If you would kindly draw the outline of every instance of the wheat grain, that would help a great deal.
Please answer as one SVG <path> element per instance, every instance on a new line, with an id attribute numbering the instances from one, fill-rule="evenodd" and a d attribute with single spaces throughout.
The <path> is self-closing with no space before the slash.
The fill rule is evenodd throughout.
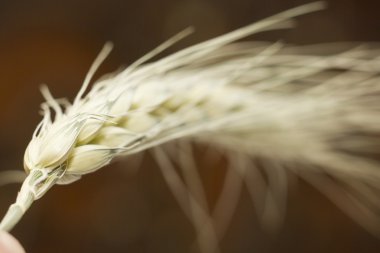
<path id="1" fill-rule="evenodd" d="M 293 17 L 324 8 L 322 1 L 289 10 L 217 38 L 193 46 L 155 62 L 144 64 L 147 60 L 190 33 L 191 29 L 186 30 L 143 57 L 122 72 L 96 82 L 85 96 L 87 88 L 95 71 L 113 47 L 108 43 L 95 61 L 73 103 L 54 98 L 45 86 L 41 88 L 46 101 L 42 105 L 43 119 L 37 128 L 26 150 L 24 159 L 25 169 L 29 174 L 22 187 L 15 203 L 10 208 L 0 225 L 1 229 L 10 230 L 19 220 L 35 199 L 39 199 L 53 184 L 68 184 L 80 179 L 83 175 L 96 171 L 117 157 L 126 156 L 156 147 L 156 155 L 166 179 L 184 210 L 197 228 L 198 238 L 203 252 L 218 251 L 218 240 L 222 237 L 233 209 L 226 208 L 226 203 L 240 194 L 230 189 L 238 189 L 245 183 L 254 201 L 260 203 L 258 212 L 266 224 L 280 221 L 286 193 L 286 175 L 284 164 L 298 164 L 292 169 L 298 174 L 317 186 L 338 204 L 342 206 L 349 215 L 374 233 L 379 234 L 379 201 L 378 197 L 380 177 L 379 164 L 370 156 L 378 154 L 378 142 L 376 137 L 380 131 L 378 119 L 380 105 L 378 101 L 380 60 L 378 49 L 364 45 L 343 51 L 336 48 L 345 48 L 344 44 L 312 47 L 289 46 L 278 43 L 234 43 L 238 40 L 258 32 L 290 27 Z M 191 151 L 186 145 L 182 147 L 181 166 L 189 168 L 185 172 L 185 185 L 170 167 L 174 158 L 156 146 L 178 139 L 190 139 L 194 141 L 210 143 L 232 154 L 231 162 L 238 170 L 228 178 L 225 192 L 214 213 L 210 215 L 199 178 L 191 164 Z M 262 165 L 268 175 L 268 182 L 260 179 L 262 171 L 252 166 L 251 157 L 267 158 L 267 163 Z M 328 55 L 310 53 L 316 49 L 323 52 L 325 48 L 336 52 Z M 206 223 L 206 233 L 200 227 Z M 262 191 L 268 191 L 263 200 Z"/>

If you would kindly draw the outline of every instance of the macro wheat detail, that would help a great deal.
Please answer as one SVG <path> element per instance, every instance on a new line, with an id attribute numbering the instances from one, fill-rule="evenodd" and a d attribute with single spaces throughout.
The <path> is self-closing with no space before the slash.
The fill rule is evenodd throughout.
<path id="1" fill-rule="evenodd" d="M 72 104 L 64 99 L 55 99 L 44 85 L 41 89 L 46 101 L 41 106 L 43 118 L 35 131 L 24 155 L 24 167 L 28 175 L 22 186 L 15 203 L 11 205 L 0 225 L 0 229 L 9 231 L 17 223 L 33 202 L 41 197 L 55 184 L 69 184 L 103 167 L 118 157 L 122 157 L 152 149 L 173 192 L 196 228 L 209 220 L 200 193 L 193 187 L 189 203 L 183 201 L 183 184 L 170 167 L 172 158 L 161 145 L 174 140 L 179 140 L 209 143 L 232 154 L 230 160 L 247 185 L 252 195 L 256 194 L 248 182 L 258 174 L 250 161 L 252 157 L 266 158 L 271 169 L 268 178 L 273 179 L 272 194 L 275 201 L 282 202 L 286 185 L 284 177 L 285 164 L 291 164 L 296 173 L 325 193 L 351 217 L 374 234 L 380 235 L 379 199 L 380 165 L 373 156 L 378 155 L 380 126 L 378 120 L 380 109 L 379 97 L 380 85 L 379 73 L 380 69 L 379 50 L 368 45 L 342 45 L 291 46 L 282 43 L 246 42 L 235 42 L 250 35 L 268 30 L 292 27 L 294 17 L 324 8 L 324 2 L 317 2 L 289 10 L 211 40 L 190 47 L 154 62 L 146 62 L 192 32 L 191 28 L 184 30 L 143 57 L 121 72 L 99 80 L 87 91 L 93 74 L 112 49 L 112 45 L 107 43 L 90 69 L 82 86 Z M 204 252 L 213 252 L 221 235 L 214 231 L 211 223 L 209 229 L 197 231 Z M 333 48 L 335 53 L 327 55 L 313 53 Z M 183 164 L 191 172 L 191 161 L 185 157 Z"/>

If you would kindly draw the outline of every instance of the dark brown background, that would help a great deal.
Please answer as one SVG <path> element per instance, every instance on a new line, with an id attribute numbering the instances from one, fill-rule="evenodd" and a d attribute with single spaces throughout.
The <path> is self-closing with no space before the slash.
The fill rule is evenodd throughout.
<path id="1" fill-rule="evenodd" d="M 1 0 L 0 7 L 0 170 L 22 169 L 23 152 L 40 117 L 38 111 L 42 98 L 39 92 L 39 84 L 47 83 L 55 96 L 73 98 L 78 89 L 89 66 L 106 40 L 114 41 L 115 48 L 111 56 L 99 72 L 104 73 L 128 64 L 172 35 L 190 25 L 194 25 L 198 32 L 188 40 L 175 47 L 179 48 L 237 28 L 278 12 L 311 1 L 295 0 L 202 0 L 195 1 L 159 0 L 124 0 L 8 1 Z M 69 186 L 56 187 L 36 203 L 13 231 L 29 253 L 62 252 L 187 252 L 194 238 L 192 226 L 182 213 L 152 160 L 148 156 L 144 161 L 142 169 L 136 173 L 128 172 L 128 161 L 116 163 Z M 254 209 L 248 197 L 244 194 L 230 228 L 221 245 L 224 252 L 380 252 L 380 241 L 355 224 L 314 189 L 301 182 L 290 194 L 285 223 L 276 235 L 271 235 L 260 229 L 254 214 Z M 282 38 L 289 42 L 300 43 L 312 43 L 348 40 L 353 41 L 380 41 L 379 0 L 331 0 L 329 10 L 299 17 L 299 26 L 293 30 L 257 35 L 257 39 L 275 40 Z M 204 174 L 210 200 L 216 197 L 221 178 L 218 168 L 204 168 L 210 171 Z M 0 189 L 0 215 L 3 215 L 8 205 L 14 200 L 19 185 L 9 185 Z"/>

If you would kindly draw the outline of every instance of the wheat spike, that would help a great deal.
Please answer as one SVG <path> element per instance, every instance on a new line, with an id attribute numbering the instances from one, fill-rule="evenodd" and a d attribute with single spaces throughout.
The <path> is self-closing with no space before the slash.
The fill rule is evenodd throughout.
<path id="1" fill-rule="evenodd" d="M 268 193 L 260 210 L 264 223 L 281 219 L 281 211 L 286 193 L 286 164 L 296 164 L 293 170 L 321 190 L 360 224 L 376 234 L 380 234 L 379 213 L 380 202 L 378 197 L 380 177 L 379 163 L 374 158 L 378 153 L 378 135 L 380 131 L 378 116 L 380 111 L 379 90 L 380 51 L 368 45 L 358 46 L 343 45 L 295 46 L 280 43 L 240 42 L 236 41 L 253 34 L 274 29 L 287 28 L 293 24 L 293 17 L 324 8 L 324 2 L 316 2 L 289 10 L 211 40 L 190 47 L 155 62 L 145 63 L 151 58 L 190 33 L 192 29 L 187 29 L 140 59 L 122 72 L 96 82 L 90 91 L 85 93 L 95 71 L 111 50 L 112 44 L 106 44 L 88 73 L 82 87 L 72 104 L 53 98 L 46 86 L 41 87 L 46 102 L 42 104 L 43 119 L 37 128 L 25 152 L 24 163 L 28 175 L 23 184 L 16 200 L 0 224 L 0 229 L 11 230 L 34 201 L 42 196 L 53 184 L 68 184 L 80 179 L 83 175 L 96 171 L 115 159 L 153 148 L 166 179 L 184 210 L 197 228 L 198 238 L 203 252 L 213 252 L 218 250 L 217 242 L 223 235 L 228 217 L 233 210 L 228 208 L 223 197 L 213 215 L 209 215 L 198 177 L 193 168 L 191 152 L 187 142 L 179 149 L 180 155 L 171 155 L 166 146 L 159 145 L 178 139 L 209 143 L 225 151 L 235 169 L 226 182 L 226 194 L 229 199 L 233 199 L 240 194 L 230 189 L 239 189 L 245 183 L 255 202 L 263 202 L 259 193 L 267 188 Z M 175 156 L 185 170 L 185 178 L 189 191 L 171 167 Z M 268 159 L 262 166 L 268 174 L 268 182 L 260 181 L 262 171 L 255 168 L 252 157 Z M 335 53 L 327 55 L 313 52 L 326 51 L 334 48 Z M 205 232 L 199 227 L 207 223 Z M 216 230 L 210 220 L 216 220 Z"/>

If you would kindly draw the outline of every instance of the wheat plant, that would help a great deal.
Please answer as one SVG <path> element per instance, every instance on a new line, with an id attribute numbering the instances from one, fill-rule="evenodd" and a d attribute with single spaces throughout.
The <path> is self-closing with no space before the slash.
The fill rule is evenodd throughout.
<path id="1" fill-rule="evenodd" d="M 271 226 L 281 219 L 287 188 L 287 168 L 291 170 L 323 192 L 360 224 L 376 235 L 380 234 L 379 206 L 380 166 L 378 161 L 380 142 L 380 75 L 379 49 L 370 45 L 337 44 L 308 46 L 294 46 L 281 43 L 241 42 L 236 41 L 259 32 L 292 27 L 294 17 L 325 8 L 323 2 L 315 2 L 286 11 L 219 37 L 190 47 L 154 62 L 149 60 L 192 32 L 190 27 L 164 43 L 119 73 L 107 76 L 96 82 L 88 92 L 93 74 L 112 49 L 112 44 L 107 43 L 90 69 L 81 88 L 72 103 L 64 99 L 55 99 L 44 85 L 41 90 L 46 100 L 41 106 L 43 118 L 34 133 L 25 153 L 24 166 L 28 175 L 23 183 L 15 203 L 11 205 L 0 225 L 3 230 L 11 230 L 35 200 L 40 199 L 54 184 L 68 184 L 78 180 L 84 175 L 96 171 L 115 159 L 148 150 L 152 150 L 173 193 L 195 228 L 201 252 L 216 252 L 234 207 L 231 203 L 245 184 L 258 209 L 258 213 L 264 225 Z M 213 211 L 209 210 L 203 189 L 195 168 L 191 145 L 194 141 L 208 143 L 224 151 L 230 165 L 221 197 Z M 259 169 L 251 158 L 261 158 L 265 161 Z M 179 176 L 173 164 L 179 164 L 183 171 L 183 177 Z"/>

